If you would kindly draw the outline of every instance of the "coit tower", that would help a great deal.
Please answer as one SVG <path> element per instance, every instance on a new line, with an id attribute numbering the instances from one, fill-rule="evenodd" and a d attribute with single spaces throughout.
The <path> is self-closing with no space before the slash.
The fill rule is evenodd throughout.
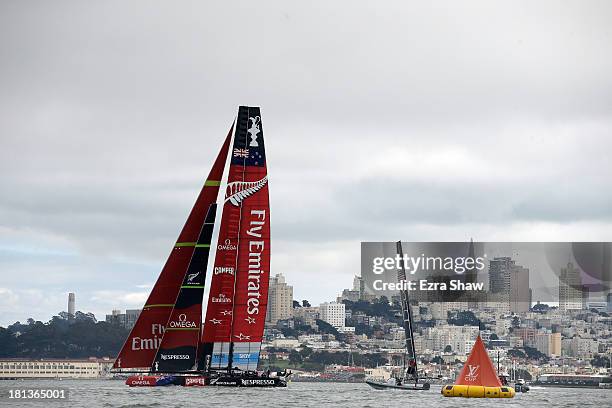
<path id="1" fill-rule="evenodd" d="M 76 315 L 75 314 L 75 294 L 73 293 L 69 293 L 68 296 L 68 314 L 72 316 Z"/>

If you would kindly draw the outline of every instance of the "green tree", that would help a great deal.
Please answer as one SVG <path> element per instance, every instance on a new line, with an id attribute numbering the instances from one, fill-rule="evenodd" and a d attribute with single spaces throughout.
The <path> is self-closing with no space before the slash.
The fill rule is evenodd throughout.
<path id="1" fill-rule="evenodd" d="M 92 356 L 100 357 L 117 355 L 127 336 L 129 331 L 119 325 L 111 325 L 104 322 L 96 322 L 92 319 L 90 314 L 79 312 L 79 318 L 70 321 L 55 315 L 48 323 L 28 321 L 28 325 L 15 324 L 6 329 L 2 329 L 2 333 L 8 332 L 13 339 L 1 335 L 0 353 L 7 357 L 38 358 L 84 358 Z M 14 335 L 19 332 L 19 336 Z"/>
<path id="2" fill-rule="evenodd" d="M 526 356 L 524 352 L 518 349 L 509 349 L 507 353 L 509 357 L 519 358 L 523 359 L 527 357 Z"/>
<path id="3" fill-rule="evenodd" d="M 541 303 L 538 303 L 532 307 L 532 311 L 534 312 L 541 313 L 546 313 L 550 309 L 549 305 Z"/>
<path id="4" fill-rule="evenodd" d="M 300 355 L 301 355 L 303 359 L 307 359 L 313 353 L 313 349 L 309 347 L 305 346 L 303 346 L 300 351 Z"/>
<path id="5" fill-rule="evenodd" d="M 316 319 L 316 323 L 320 332 L 322 333 L 334 335 L 337 339 L 342 336 L 340 336 L 340 334 L 336 328 L 330 324 L 320 319 Z"/>
<path id="6" fill-rule="evenodd" d="M 469 311 L 458 311 L 454 316 L 450 316 L 448 320 L 448 324 L 459 326 L 477 326 L 480 324 L 480 320 L 476 318 L 473 312 Z"/>
<path id="7" fill-rule="evenodd" d="M 14 357 L 17 352 L 17 341 L 13 333 L 8 330 L 4 328 L 0 327 L 0 357 L 5 358 L 10 357 Z"/>
<path id="8" fill-rule="evenodd" d="M 534 360 L 548 361 L 549 359 L 547 356 L 536 349 L 531 347 L 525 346 L 524 348 L 527 358 Z"/>
<path id="9" fill-rule="evenodd" d="M 354 323 L 355 330 L 355 334 L 357 335 L 361 335 L 365 334 L 369 337 L 371 337 L 374 331 L 372 327 L 368 325 L 361 323 L 356 323 L 355 325 Z"/>
<path id="10" fill-rule="evenodd" d="M 277 363 L 277 359 L 276 354 L 270 353 L 269 356 L 268 360 L 268 364 L 269 366 L 273 366 Z"/>
<path id="11" fill-rule="evenodd" d="M 611 356 L 598 354 L 594 356 L 594 357 L 590 362 L 593 367 L 597 367 L 610 368 L 610 357 Z"/>
<path id="12" fill-rule="evenodd" d="M 289 355 L 289 360 L 291 364 L 295 367 L 299 366 L 297 365 L 301 363 L 302 363 L 303 359 L 301 355 L 298 351 L 294 350 L 292 350 Z"/>

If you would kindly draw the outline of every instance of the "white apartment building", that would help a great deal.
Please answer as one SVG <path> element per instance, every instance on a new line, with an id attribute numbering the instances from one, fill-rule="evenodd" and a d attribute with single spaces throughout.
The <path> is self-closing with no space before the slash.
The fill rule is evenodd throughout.
<path id="1" fill-rule="evenodd" d="M 345 325 L 345 320 L 346 314 L 345 309 L 345 305 L 334 302 L 330 303 L 326 303 L 320 304 L 319 308 L 321 321 L 322 320 L 326 322 L 338 329 L 344 329 Z"/>

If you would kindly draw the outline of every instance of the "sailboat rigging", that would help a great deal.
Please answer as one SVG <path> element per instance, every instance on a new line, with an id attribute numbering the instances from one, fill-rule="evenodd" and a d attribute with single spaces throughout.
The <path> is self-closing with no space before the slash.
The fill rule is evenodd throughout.
<path id="1" fill-rule="evenodd" d="M 417 359 L 414 341 L 413 324 L 413 318 L 407 289 L 400 290 L 400 299 L 402 314 L 402 319 L 405 336 L 404 368 L 402 378 L 392 379 L 389 383 L 384 383 L 371 380 L 366 381 L 367 384 L 376 389 L 386 389 L 391 388 L 395 389 L 418 390 L 429 390 L 430 384 L 426 382 L 419 383 Z M 398 282 L 406 282 L 406 277 L 405 266 L 402 262 L 400 267 L 397 272 L 397 276 Z M 397 253 L 403 260 L 403 253 L 401 241 L 396 242 Z"/>
<path id="2" fill-rule="evenodd" d="M 270 217 L 267 168 L 260 108 L 241 106 L 184 227 L 135 325 L 131 331 L 113 366 L 115 370 L 135 369 L 146 374 L 131 376 L 126 382 L 130 386 L 181 385 L 212 385 L 257 387 L 268 386 L 286 386 L 288 376 L 284 373 L 264 374 L 257 371 L 267 305 L 270 264 Z M 214 262 L 206 318 L 202 321 L 203 297 L 208 262 L 216 219 L 217 201 L 225 167 L 229 153 L 230 159 Z"/>

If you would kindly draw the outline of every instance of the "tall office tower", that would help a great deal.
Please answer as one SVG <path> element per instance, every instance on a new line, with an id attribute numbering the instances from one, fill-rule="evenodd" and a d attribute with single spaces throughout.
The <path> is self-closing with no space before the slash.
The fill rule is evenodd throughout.
<path id="1" fill-rule="evenodd" d="M 276 276 L 270 279 L 269 288 L 268 299 L 267 322 L 271 324 L 275 324 L 280 320 L 290 319 L 293 315 L 293 287 L 286 284 L 285 278 L 283 274 L 277 274 Z"/>
<path id="2" fill-rule="evenodd" d="M 490 290 L 496 303 L 500 302 L 507 306 L 507 311 L 512 312 L 525 312 L 529 310 L 530 304 L 529 269 L 516 264 L 510 257 L 497 257 L 489 261 L 489 280 Z"/>
<path id="3" fill-rule="evenodd" d="M 516 313 L 529 311 L 531 300 L 531 294 L 529 284 L 529 269 L 516 264 L 512 266 L 510 273 L 510 311 Z"/>
<path id="4" fill-rule="evenodd" d="M 514 262 L 512 260 L 510 257 L 495 257 L 494 259 L 489 261 L 489 281 L 490 291 L 493 293 L 502 293 L 508 288 L 509 284 L 509 271 Z"/>
<path id="5" fill-rule="evenodd" d="M 355 291 L 359 292 L 359 297 L 361 300 L 361 297 L 364 291 L 364 283 L 363 279 L 359 276 L 355 275 L 354 277 L 352 290 Z"/>
<path id="6" fill-rule="evenodd" d="M 565 268 L 561 268 L 559 278 L 559 309 L 562 311 L 575 310 L 579 310 L 583 309 L 583 295 L 581 278 L 579 269 L 574 266 L 572 262 L 568 262 Z"/>
<path id="7" fill-rule="evenodd" d="M 612 313 L 612 292 L 609 292 L 607 296 L 607 309 L 608 313 Z"/>
<path id="8" fill-rule="evenodd" d="M 69 293 L 68 296 L 68 314 L 72 316 L 76 315 L 75 314 L 75 293 Z"/>

